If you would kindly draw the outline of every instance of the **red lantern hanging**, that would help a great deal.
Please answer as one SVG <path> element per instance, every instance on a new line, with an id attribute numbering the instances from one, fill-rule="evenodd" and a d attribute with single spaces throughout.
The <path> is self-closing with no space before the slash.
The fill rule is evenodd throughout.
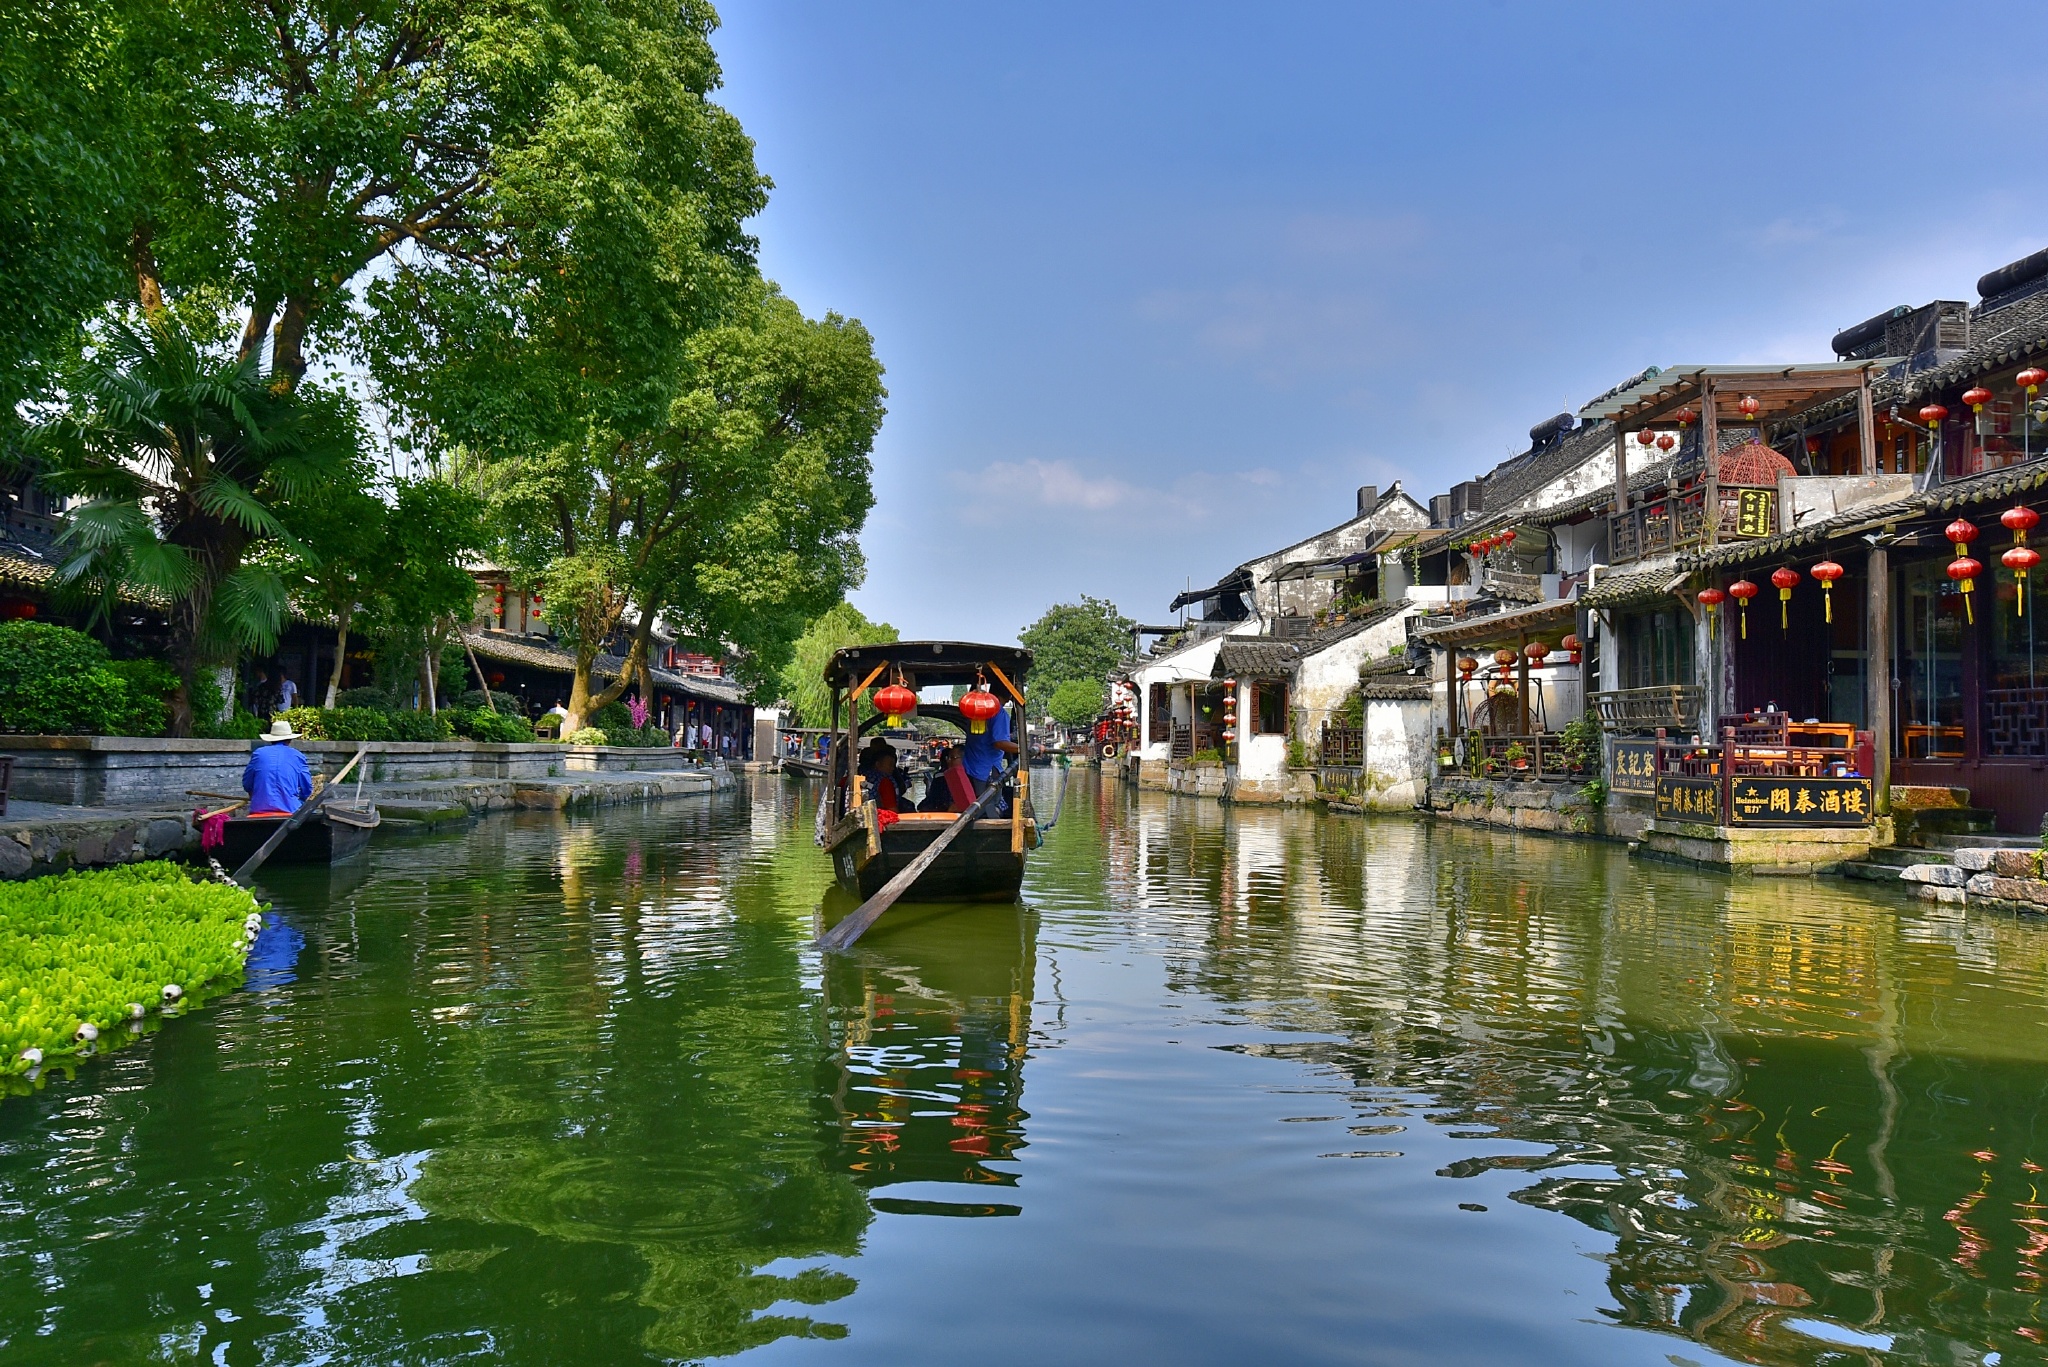
<path id="1" fill-rule="evenodd" d="M 1949 416 L 1949 409 L 1938 403 L 1930 403 L 1921 408 L 1918 415 L 1921 422 L 1931 430 L 1938 429 L 1940 423 Z"/>
<path id="2" fill-rule="evenodd" d="M 1811 567 L 1809 573 L 1823 585 L 1825 621 L 1831 624 L 1832 618 L 1831 591 L 1833 583 L 1844 575 L 1845 571 L 1843 566 L 1831 560 L 1824 560 Z"/>
<path id="3" fill-rule="evenodd" d="M 2037 367 L 2029 367 L 2018 372 L 2015 377 L 2015 383 L 2024 389 L 2030 399 L 2044 383 L 2048 383 L 2048 371 Z"/>
<path id="4" fill-rule="evenodd" d="M 1744 395 L 1736 405 L 1745 419 L 1753 421 L 1757 418 L 1761 408 L 1761 402 L 1753 395 Z"/>
<path id="5" fill-rule="evenodd" d="M 1515 529 L 1511 527 L 1502 532 L 1499 538 L 1503 545 L 1511 546 L 1515 540 L 1517 535 Z"/>
<path id="6" fill-rule="evenodd" d="M 1697 598 L 1700 604 L 1706 609 L 1711 641 L 1715 635 L 1720 608 L 1729 595 L 1719 587 L 1711 585 L 1699 591 Z"/>
<path id="7" fill-rule="evenodd" d="M 1669 431 L 1657 435 L 1656 444 L 1660 451 L 1667 453 L 1674 449 L 1677 444 L 1677 439 Z"/>
<path id="8" fill-rule="evenodd" d="M 912 690 L 899 683 L 891 683 L 876 691 L 872 700 L 877 711 L 889 719 L 892 725 L 915 712 L 917 705 L 917 696 Z"/>
<path id="9" fill-rule="evenodd" d="M 987 729 L 987 723 L 1001 711 L 1001 702 L 982 685 L 962 696 L 958 706 L 960 711 L 970 722 L 969 730 L 973 734 L 984 734 Z"/>
<path id="10" fill-rule="evenodd" d="M 1569 663 L 1576 665 L 1580 663 L 1581 642 L 1575 633 L 1565 634 L 1560 643 L 1560 647 L 1571 655 Z"/>
<path id="11" fill-rule="evenodd" d="M 1654 444 L 1657 435 L 1651 429 L 1646 428 L 1638 431 L 1636 438 L 1639 444 L 1646 448 Z"/>
<path id="12" fill-rule="evenodd" d="M 1495 664 L 1504 671 L 1516 663 L 1518 653 L 1512 649 L 1504 647 L 1496 650 L 1494 656 Z"/>
<path id="13" fill-rule="evenodd" d="M 1462 677 L 1462 681 L 1469 682 L 1479 666 L 1479 660 L 1469 655 L 1458 658 L 1457 665 Z"/>
<path id="14" fill-rule="evenodd" d="M 1974 623 L 1972 600 L 1975 579 L 1982 573 L 1983 567 L 1980 562 L 1966 554 L 1959 554 L 1957 558 L 1950 561 L 1947 567 L 1947 573 L 1957 584 L 1964 598 L 1967 622 Z"/>
<path id="15" fill-rule="evenodd" d="M 1993 399 L 1993 392 L 1979 384 L 1962 393 L 1961 401 L 1969 407 L 1973 413 L 1981 414 L 1984 405 Z"/>
<path id="16" fill-rule="evenodd" d="M 2006 550 L 2000 558 L 2005 567 L 2014 573 L 2017 587 L 2016 615 L 2024 616 L 2024 594 L 2026 579 L 2029 571 L 2038 566 L 2041 560 L 2040 554 L 2026 545 L 2018 544 Z"/>
<path id="17" fill-rule="evenodd" d="M 1551 649 L 1550 645 L 1540 640 L 1529 642 L 1524 648 L 1524 654 L 1530 662 L 1533 667 L 1542 667 Z"/>
<path id="18" fill-rule="evenodd" d="M 1698 419 L 1698 413 L 1689 407 L 1679 409 L 1674 415 L 1682 431 L 1687 428 Z"/>
<path id="19" fill-rule="evenodd" d="M 504 682 L 506 676 L 500 671 L 494 671 L 488 677 L 489 683 L 494 687 L 501 686 Z"/>
<path id="20" fill-rule="evenodd" d="M 2040 515 L 2026 505 L 2017 505 L 2001 513 L 2001 523 L 2009 530 L 2013 532 L 2015 545 L 2026 544 L 2029 532 L 2040 522 Z"/>
<path id="21" fill-rule="evenodd" d="M 1738 601 L 1740 629 L 1741 638 L 1746 640 L 1746 609 L 1748 601 L 1756 596 L 1760 591 L 1760 586 L 1744 578 L 1736 581 L 1728 587 L 1727 594 Z"/>
<path id="22" fill-rule="evenodd" d="M 1771 581 L 1778 588 L 1781 602 L 1781 633 L 1789 630 L 1789 603 L 1794 588 L 1801 577 L 1798 571 L 1782 566 L 1772 572 Z"/>
<path id="23" fill-rule="evenodd" d="M 1955 545 L 1955 554 L 1960 557 L 1966 554 L 1965 548 L 1968 543 L 1974 541 L 1979 533 L 1978 528 L 1966 519 L 1959 517 L 1944 529 L 1944 535 Z"/>

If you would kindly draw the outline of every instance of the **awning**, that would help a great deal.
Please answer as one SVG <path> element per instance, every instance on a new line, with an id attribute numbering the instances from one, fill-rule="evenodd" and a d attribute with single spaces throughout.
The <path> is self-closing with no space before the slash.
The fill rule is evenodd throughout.
<path id="1" fill-rule="evenodd" d="M 1576 600 L 1552 600 L 1527 608 L 1465 619 L 1451 624 L 1417 633 L 1420 639 L 1437 648 L 1447 649 L 1463 646 L 1519 646 L 1523 637 L 1567 633 L 1575 627 L 1579 605 Z"/>
<path id="2" fill-rule="evenodd" d="M 1717 403 L 1717 421 L 1729 425 L 1743 425 L 1801 411 L 1860 387 L 1865 381 L 1897 363 L 1897 357 L 1781 366 L 1727 365 L 1695 365 L 1671 367 L 1583 407 L 1579 414 L 1582 421 L 1612 420 L 1622 430 L 1665 419 L 1684 407 L 1698 409 L 1710 384 Z M 1760 406 L 1755 415 L 1743 415 L 1737 406 L 1745 396 L 1753 396 Z"/>
<path id="3" fill-rule="evenodd" d="M 1360 551 L 1343 556 L 1319 560 L 1295 562 L 1283 566 L 1270 577 L 1273 582 L 1286 582 L 1314 579 L 1343 579 L 1360 569 L 1376 564 L 1379 558 L 1377 551 Z"/>
<path id="4" fill-rule="evenodd" d="M 1253 587 L 1252 574 L 1248 568 L 1241 567 L 1214 585 L 1206 588 L 1189 590 L 1176 597 L 1169 606 L 1169 612 L 1175 612 L 1188 605 L 1195 604 L 1227 594 L 1247 592 Z"/>

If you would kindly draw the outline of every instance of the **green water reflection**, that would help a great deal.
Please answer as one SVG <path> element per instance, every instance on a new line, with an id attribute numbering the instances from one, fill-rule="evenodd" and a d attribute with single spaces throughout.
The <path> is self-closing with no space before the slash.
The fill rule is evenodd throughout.
<path id="1" fill-rule="evenodd" d="M 1631 861 L 1615 847 L 1132 795 L 1077 775 L 1060 828 L 1034 862 L 1025 907 L 901 908 L 852 955 L 821 960 L 808 941 L 838 911 L 801 787 L 770 779 L 715 801 L 565 819 L 529 813 L 378 849 L 352 869 L 276 872 L 268 890 L 303 943 L 234 996 L 0 1110 L 0 1354 L 24 1362 L 827 1361 L 1527 1362 L 2002 1363 L 2044 1360 L 2043 1259 L 2048 1253 L 2048 927 L 1824 883 L 1734 882 Z"/>

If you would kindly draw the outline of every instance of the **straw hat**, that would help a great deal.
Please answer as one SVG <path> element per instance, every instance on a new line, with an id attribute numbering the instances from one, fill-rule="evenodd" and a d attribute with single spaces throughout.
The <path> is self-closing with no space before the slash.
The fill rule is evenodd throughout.
<path id="1" fill-rule="evenodd" d="M 295 731 L 288 720 L 281 717 L 274 720 L 268 732 L 259 738 L 263 744 L 295 740 L 302 734 Z"/>

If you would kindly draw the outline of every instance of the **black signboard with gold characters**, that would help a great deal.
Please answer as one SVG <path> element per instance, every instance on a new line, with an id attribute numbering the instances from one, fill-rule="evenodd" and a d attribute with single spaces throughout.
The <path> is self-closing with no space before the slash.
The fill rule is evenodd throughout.
<path id="1" fill-rule="evenodd" d="M 1842 778 L 1743 776 L 1733 780 L 1730 825 L 1859 826 L 1870 822 L 1873 812 L 1871 779 L 1866 778 Z"/>
<path id="2" fill-rule="evenodd" d="M 1720 801 L 1721 781 L 1718 777 L 1680 777 L 1660 774 L 1655 777 L 1654 788 L 1656 810 L 1658 818 L 1721 825 Z"/>
<path id="3" fill-rule="evenodd" d="M 1655 758 L 1656 742 L 1652 740 L 1616 740 L 1613 744 L 1609 786 L 1612 791 L 1652 793 L 1655 786 Z"/>
<path id="4" fill-rule="evenodd" d="M 1769 488 L 1741 488 L 1739 494 L 1736 535 L 1745 538 L 1762 538 L 1774 535 L 1777 531 L 1777 491 Z"/>

